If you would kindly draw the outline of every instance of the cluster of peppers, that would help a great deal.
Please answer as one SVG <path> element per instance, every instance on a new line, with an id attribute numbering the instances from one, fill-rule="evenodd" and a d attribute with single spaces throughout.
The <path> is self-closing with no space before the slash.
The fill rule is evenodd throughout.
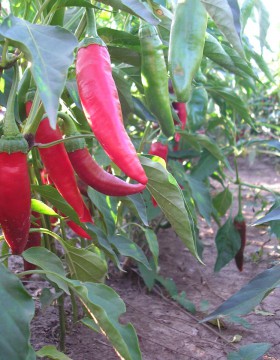
<path id="1" fill-rule="evenodd" d="M 84 140 L 72 137 L 79 134 L 73 121 L 67 115 L 59 113 L 59 117 L 63 120 L 63 130 L 66 137 L 70 137 L 66 142 L 47 147 L 39 146 L 39 152 L 48 180 L 48 184 L 52 184 L 77 213 L 81 222 L 93 222 L 90 212 L 83 199 L 76 180 L 75 171 L 84 183 L 107 195 L 116 196 L 122 196 L 134 194 L 142 191 L 146 186 L 148 179 L 138 157 L 135 149 L 124 127 L 120 102 L 115 83 L 112 76 L 112 71 L 108 49 L 96 33 L 94 13 L 87 9 L 89 36 L 77 51 L 76 71 L 78 90 L 84 112 L 94 134 L 110 158 L 127 176 L 139 183 L 137 184 L 128 183 L 107 172 L 97 164 L 88 151 Z M 27 161 L 28 143 L 19 131 L 14 116 L 14 105 L 18 80 L 18 69 L 16 64 L 15 69 L 15 76 L 8 101 L 4 124 L 4 134 L 0 141 L 0 188 L 6 191 L 1 191 L 0 202 L 0 222 L 6 242 L 10 247 L 13 254 L 20 254 L 27 248 L 40 245 L 40 232 L 29 233 L 31 220 L 31 195 Z M 41 121 L 35 134 L 35 144 L 48 144 L 63 138 L 60 128 L 52 129 L 46 115 Z M 86 231 L 75 223 L 69 220 L 68 224 L 79 236 L 90 238 Z M 40 227 L 40 216 L 36 213 L 32 212 L 35 221 L 34 228 Z M 32 107 L 32 99 L 26 102 L 26 115 L 28 116 Z M 28 139 L 34 134 L 27 134 Z M 25 263 L 26 270 L 30 264 Z"/>

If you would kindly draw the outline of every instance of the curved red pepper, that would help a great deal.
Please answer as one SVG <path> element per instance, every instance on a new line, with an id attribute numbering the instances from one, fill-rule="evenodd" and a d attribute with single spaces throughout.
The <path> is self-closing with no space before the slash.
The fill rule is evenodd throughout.
<path id="1" fill-rule="evenodd" d="M 87 119 L 96 137 L 110 158 L 126 175 L 143 184 L 147 183 L 148 179 L 140 162 L 135 149 L 128 135 L 125 130 L 122 117 L 122 112 L 117 90 L 112 74 L 111 64 L 108 49 L 104 46 L 95 43 L 79 49 L 77 54 L 76 71 L 78 89 L 81 102 Z"/>
<path id="2" fill-rule="evenodd" d="M 0 198 L 0 222 L 5 239 L 10 247 L 13 254 L 21 254 L 25 247 L 28 239 L 30 224 L 31 200 L 30 186 L 27 161 L 27 155 L 21 152 L 17 152 L 10 154 L 4 152 L 0 152 L 0 187 L 1 191 Z"/>
<path id="3" fill-rule="evenodd" d="M 77 174 L 85 183 L 101 193 L 112 196 L 124 196 L 134 194 L 139 192 L 145 189 L 146 185 L 140 184 L 131 184 L 124 181 L 107 172 L 94 161 L 87 148 L 83 148 L 68 153 L 69 158 Z"/>

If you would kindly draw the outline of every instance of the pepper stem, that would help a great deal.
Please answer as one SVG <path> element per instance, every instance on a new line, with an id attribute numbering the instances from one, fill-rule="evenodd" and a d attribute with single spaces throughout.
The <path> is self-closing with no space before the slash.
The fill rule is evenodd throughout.
<path id="1" fill-rule="evenodd" d="M 8 138 L 11 137 L 15 137 L 20 134 L 18 127 L 15 120 L 14 108 L 15 104 L 17 90 L 19 79 L 19 71 L 17 63 L 15 63 L 14 68 L 14 72 L 12 84 L 10 92 L 7 103 L 6 112 L 4 121 L 3 132 L 4 136 Z"/>
<path id="2" fill-rule="evenodd" d="M 96 23 L 95 13 L 93 9 L 91 8 L 86 8 L 87 22 L 87 36 L 95 38 L 98 38 Z"/>
<path id="3" fill-rule="evenodd" d="M 57 116 L 63 120 L 63 128 L 64 134 L 68 137 L 73 135 L 77 135 L 78 133 L 78 131 L 75 125 L 73 120 L 71 119 L 69 115 L 63 112 L 59 111 L 57 115 L 59 115 Z"/>

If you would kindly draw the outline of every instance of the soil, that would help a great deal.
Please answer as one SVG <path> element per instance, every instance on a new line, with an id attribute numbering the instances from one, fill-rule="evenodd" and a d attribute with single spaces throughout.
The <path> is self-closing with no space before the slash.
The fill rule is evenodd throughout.
<path id="1" fill-rule="evenodd" d="M 227 323 L 220 329 L 210 324 L 202 325 L 199 321 L 258 274 L 270 267 L 279 259 L 279 243 L 275 237 L 270 237 L 267 228 L 247 226 L 247 244 L 245 252 L 245 262 L 243 272 L 239 272 L 233 260 L 217 274 L 213 270 L 216 257 L 215 238 L 217 227 L 214 222 L 210 228 L 204 220 L 200 219 L 200 236 L 204 246 L 204 266 L 199 264 L 185 248 L 181 241 L 171 229 L 160 231 L 158 235 L 160 246 L 160 272 L 162 276 L 171 277 L 175 282 L 179 291 L 185 291 L 187 298 L 194 303 L 198 311 L 194 316 L 169 299 L 165 291 L 158 287 L 150 294 L 134 271 L 121 275 L 114 270 L 106 283 L 116 290 L 126 304 L 127 310 L 121 322 L 131 322 L 136 328 L 144 360 L 177 360 L 196 359 L 211 360 L 226 359 L 229 352 L 237 350 L 240 346 L 252 343 L 263 342 L 271 343 L 272 347 L 263 359 L 280 359 L 280 288 L 270 294 L 255 311 L 244 317 L 251 325 L 250 329 L 237 324 Z M 66 342 L 66 353 L 72 360 L 118 360 L 117 356 L 105 337 L 95 333 L 79 323 L 72 324 L 68 315 L 68 328 Z M 280 189 L 276 163 L 270 158 L 266 157 L 261 159 L 256 159 L 252 165 L 247 157 L 239 160 L 241 178 L 243 182 L 265 186 L 276 191 Z M 58 345 L 58 324 L 57 307 L 51 306 L 44 311 L 38 307 L 32 326 L 32 343 L 36 350 L 47 344 Z M 248 188 L 243 193 L 245 214 L 248 224 L 253 222 L 260 207 L 260 194 L 270 204 L 273 200 L 273 195 Z M 34 276 L 25 286 L 35 296 L 39 295 L 44 283 L 39 283 Z M 208 309 L 203 313 L 200 309 L 208 303 Z M 240 336 L 240 342 L 232 342 L 235 336 Z M 220 191 L 216 182 L 212 191 Z M 236 194 L 236 187 L 231 186 L 231 190 Z M 13 263 L 13 267 L 17 268 L 21 264 Z"/>

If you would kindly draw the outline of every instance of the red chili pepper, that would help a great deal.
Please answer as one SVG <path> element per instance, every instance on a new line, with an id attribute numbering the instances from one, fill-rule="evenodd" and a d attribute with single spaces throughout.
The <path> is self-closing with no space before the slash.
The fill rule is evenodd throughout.
<path id="1" fill-rule="evenodd" d="M 86 146 L 84 139 L 71 139 L 65 143 L 65 146 L 74 169 L 81 180 L 85 183 L 101 193 L 112 196 L 124 196 L 138 193 L 145 189 L 146 185 L 140 184 L 131 184 L 124 181 L 107 172 L 93 159 Z M 66 114 L 60 113 L 60 117 L 64 119 L 63 127 L 65 135 L 68 137 L 79 134 L 73 121 Z"/>
<path id="2" fill-rule="evenodd" d="M 28 145 L 26 140 L 22 136 L 19 131 L 15 120 L 14 111 L 14 107 L 16 96 L 19 76 L 17 63 L 15 64 L 13 80 L 7 104 L 3 125 L 3 135 L 0 140 L 0 222 L 4 237 L 11 249 L 13 254 L 21 254 L 25 247 L 28 239 L 30 223 L 31 202 L 30 185 L 27 160 Z"/>
<path id="3" fill-rule="evenodd" d="M 97 39 L 97 36 L 93 12 L 87 8 L 89 34 L 95 36 L 90 44 L 91 39 L 87 39 L 87 44 L 79 49 L 77 54 L 76 69 L 77 82 L 80 99 L 87 119 L 96 137 L 110 158 L 126 175 L 143 184 L 147 183 L 148 179 L 140 162 L 135 149 L 124 127 L 121 107 L 116 86 L 112 74 L 110 56 L 107 48 L 100 38 Z"/>
<path id="4" fill-rule="evenodd" d="M 244 251 L 246 243 L 246 222 L 243 216 L 237 215 L 234 219 L 234 225 L 235 229 L 239 232 L 241 240 L 241 246 L 239 250 L 235 256 L 235 260 L 237 268 L 241 271 L 243 270 L 244 255 Z"/>
<path id="5" fill-rule="evenodd" d="M 39 232 L 31 232 L 33 233 L 29 233 L 29 235 L 27 243 L 24 250 L 26 250 L 32 247 L 37 247 L 41 245 L 41 233 Z M 34 217 L 35 221 L 36 222 L 31 225 L 34 228 L 40 228 L 41 226 L 40 214 L 34 211 L 32 211 L 32 216 Z M 37 269 L 36 265 L 32 264 L 25 260 L 24 261 L 24 271 L 28 271 Z M 26 275 L 25 278 L 28 278 L 32 275 Z"/>
<path id="6" fill-rule="evenodd" d="M 30 190 L 30 186 L 26 154 L 21 152 L 7 153 L 0 150 L 0 187 L 1 191 L 0 198 L 0 222 L 5 239 L 10 247 L 13 254 L 21 254 L 24 249 L 28 239 L 30 224 L 30 214 L 31 204 L 30 200 L 31 196 Z"/>
<path id="7" fill-rule="evenodd" d="M 172 104 L 174 108 L 177 112 L 179 118 L 181 122 L 181 129 L 184 130 L 186 126 L 187 119 L 187 115 L 186 104 L 184 103 L 177 102 L 173 102 L 173 104 Z M 181 141 L 180 140 L 180 135 L 179 133 L 175 133 L 174 140 L 177 142 Z"/>

